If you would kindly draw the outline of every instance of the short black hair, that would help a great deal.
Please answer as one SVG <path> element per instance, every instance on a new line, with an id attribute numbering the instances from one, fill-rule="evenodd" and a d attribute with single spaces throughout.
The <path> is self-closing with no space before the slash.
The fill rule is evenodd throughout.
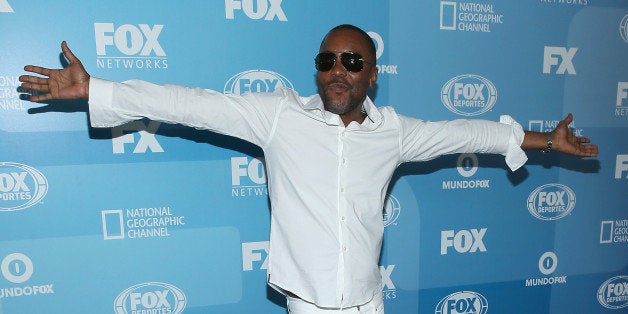
<path id="1" fill-rule="evenodd" d="M 321 43 L 321 48 L 326 38 L 330 33 L 339 30 L 352 30 L 358 32 L 363 38 L 367 44 L 369 53 L 374 57 L 372 61 L 375 65 L 376 59 L 376 49 L 375 44 L 371 37 L 365 31 L 358 27 L 350 24 L 341 24 L 331 29 L 327 34 Z"/>

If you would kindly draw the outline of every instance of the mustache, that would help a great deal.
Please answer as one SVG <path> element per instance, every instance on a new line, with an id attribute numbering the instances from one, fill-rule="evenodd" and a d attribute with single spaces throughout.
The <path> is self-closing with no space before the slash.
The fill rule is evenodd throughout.
<path id="1" fill-rule="evenodd" d="M 338 79 L 334 79 L 328 82 L 323 86 L 328 87 L 335 84 L 341 84 L 350 87 L 352 86 L 348 81 L 343 79 L 337 78 Z"/>

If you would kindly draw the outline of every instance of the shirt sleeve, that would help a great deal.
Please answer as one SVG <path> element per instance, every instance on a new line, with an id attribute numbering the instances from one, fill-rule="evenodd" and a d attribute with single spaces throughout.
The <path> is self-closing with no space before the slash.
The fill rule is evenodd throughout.
<path id="1" fill-rule="evenodd" d="M 114 127 L 137 119 L 146 118 L 161 122 L 181 124 L 199 129 L 204 129 L 240 138 L 260 146 L 265 144 L 270 136 L 280 108 L 289 93 L 283 89 L 273 93 L 252 93 L 244 95 L 224 94 L 211 90 L 173 85 L 159 85 L 139 80 L 133 80 L 122 82 L 114 82 L 91 77 L 89 89 L 89 112 L 92 127 Z"/>
<path id="2" fill-rule="evenodd" d="M 527 162 L 527 157 L 521 146 L 524 136 L 524 132 L 520 124 L 508 115 L 500 116 L 500 121 L 496 122 L 484 120 L 466 120 L 462 119 L 449 121 L 430 122 L 403 116 L 399 116 L 401 125 L 400 143 L 401 149 L 401 158 L 402 162 L 430 160 L 442 155 L 457 153 L 491 153 L 504 155 L 507 164 L 513 172 Z"/>

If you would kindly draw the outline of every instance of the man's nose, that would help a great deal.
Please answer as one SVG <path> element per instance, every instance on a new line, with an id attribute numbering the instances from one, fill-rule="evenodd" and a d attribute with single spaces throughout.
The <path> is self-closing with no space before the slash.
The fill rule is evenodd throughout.
<path id="1" fill-rule="evenodd" d="M 330 71 L 332 72 L 332 75 L 346 75 L 347 70 L 346 70 L 342 64 L 341 59 L 340 61 L 340 56 L 336 56 L 336 59 L 332 68 Z"/>

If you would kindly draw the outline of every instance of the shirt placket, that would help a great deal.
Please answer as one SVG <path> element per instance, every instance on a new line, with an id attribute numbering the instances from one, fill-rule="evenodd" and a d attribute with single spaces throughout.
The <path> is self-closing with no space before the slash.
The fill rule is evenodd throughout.
<path id="1" fill-rule="evenodd" d="M 338 303 L 343 307 L 344 291 L 346 280 L 345 271 L 345 261 L 350 249 L 350 244 L 348 240 L 347 223 L 347 219 L 348 203 L 346 194 L 347 190 L 348 174 L 347 170 L 346 145 L 348 134 L 347 129 L 343 127 L 339 128 L 338 143 L 338 200 L 337 217 L 338 227 L 339 251 L 337 290 Z"/>

